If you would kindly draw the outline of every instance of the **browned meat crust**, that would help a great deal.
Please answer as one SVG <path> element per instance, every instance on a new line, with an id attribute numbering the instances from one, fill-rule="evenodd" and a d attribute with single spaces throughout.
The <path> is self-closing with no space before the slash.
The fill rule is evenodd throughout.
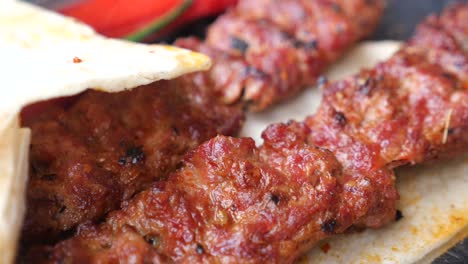
<path id="1" fill-rule="evenodd" d="M 266 145 L 260 149 L 256 148 L 252 139 L 238 139 L 219 136 L 202 145 L 185 158 L 183 169 L 172 175 L 168 181 L 154 184 L 152 188 L 136 196 L 123 210 L 111 214 L 104 225 L 99 227 L 87 226 L 81 228 L 79 237 L 64 243 L 47 257 L 55 260 L 91 262 L 128 262 L 136 257 L 142 263 L 157 256 L 164 260 L 190 263 L 223 261 L 230 262 L 269 262 L 275 260 L 292 261 L 300 243 L 308 243 L 312 231 L 315 235 L 314 240 L 323 238 L 334 231 L 333 220 L 336 214 L 338 179 L 343 177 L 341 167 L 331 152 L 307 144 L 308 128 L 302 124 L 275 126 L 265 133 Z M 277 167 L 290 169 L 282 172 L 270 164 L 278 159 Z M 285 155 L 296 161 L 283 164 Z M 133 236 L 135 242 L 129 242 L 127 236 Z"/>
<path id="2" fill-rule="evenodd" d="M 453 24 L 462 25 L 461 21 L 468 16 L 468 4 L 455 6 L 445 11 L 441 17 L 432 16 L 420 25 L 413 39 L 391 58 L 371 69 L 362 71 L 353 77 L 328 85 L 325 89 L 321 106 L 316 114 L 305 121 L 311 130 L 310 141 L 318 146 L 331 150 L 346 170 L 357 171 L 366 174 L 373 167 L 383 167 L 392 168 L 406 164 L 416 164 L 438 158 L 454 156 L 467 150 L 468 144 L 468 84 L 466 80 L 468 73 L 468 57 L 462 35 L 468 37 L 468 24 L 450 29 Z M 369 211 L 354 223 L 358 226 L 379 227 L 391 219 L 386 208 L 392 207 L 394 196 L 381 193 L 370 195 L 366 197 L 351 187 L 344 190 L 349 192 L 349 197 L 342 207 L 347 208 L 354 203 L 348 204 L 349 199 L 360 200 L 369 202 Z M 381 184 L 373 177 L 365 176 L 372 186 Z M 378 199 L 371 203 L 370 197 Z"/>
<path id="3" fill-rule="evenodd" d="M 214 84 L 214 88 L 228 104 L 241 101 L 254 111 L 262 110 L 270 105 L 295 95 L 307 85 L 313 85 L 326 66 L 335 60 L 347 49 L 357 41 L 365 37 L 374 29 L 383 10 L 384 1 L 348 0 L 319 1 L 291 0 L 278 1 L 272 0 L 253 1 L 249 0 L 241 0 L 237 7 L 220 17 L 209 29 L 205 44 L 193 38 L 179 40 L 176 45 L 200 51 L 212 56 L 215 63 L 211 71 L 202 74 L 205 81 Z"/>
<path id="4" fill-rule="evenodd" d="M 464 37 L 442 29 L 468 13 L 468 5 L 459 5 L 447 11 L 441 18 L 432 17 L 420 27 L 416 36 L 393 57 L 370 70 L 365 70 L 353 77 L 327 86 L 319 112 L 302 123 L 279 124 L 270 126 L 263 134 L 264 144 L 256 148 L 252 139 L 238 139 L 219 136 L 205 143 L 186 156 L 182 168 L 170 176 L 167 181 L 157 183 L 128 202 L 123 210 L 113 212 L 102 226 L 84 225 L 75 237 L 46 250 L 38 249 L 29 255 L 36 259 L 59 263 L 97 262 L 102 263 L 135 261 L 139 263 L 151 262 L 218 263 L 290 263 L 323 238 L 346 231 L 352 226 L 377 228 L 396 219 L 395 204 L 398 197 L 394 183 L 393 167 L 408 163 L 414 164 L 466 150 L 468 143 L 468 88 L 464 80 L 467 74 L 465 65 L 445 64 L 430 55 L 437 54 L 442 58 L 452 57 L 454 63 L 466 60 L 468 54 L 463 49 Z M 435 39 L 426 36 L 434 24 L 441 32 Z M 453 43 L 450 47 L 438 44 L 443 42 Z"/>
<path id="5" fill-rule="evenodd" d="M 212 109 L 207 101 L 203 106 L 185 102 L 183 97 L 198 93 L 190 90 L 194 85 L 186 81 L 187 88 L 179 88 L 188 94 L 174 97 L 174 101 L 156 98 L 164 94 L 129 93 L 133 99 L 127 100 L 126 93 L 107 99 L 105 95 L 97 92 L 87 92 L 70 110 L 57 109 L 42 117 L 41 121 L 31 123 L 33 130 L 31 181 L 28 196 L 29 210 L 25 227 L 25 238 L 44 240 L 44 234 L 53 239 L 59 232 L 69 230 L 85 220 L 97 220 L 110 210 L 117 208 L 121 202 L 173 169 L 182 154 L 208 138 L 220 133 L 231 135 L 239 126 L 240 112 L 233 113 L 232 117 L 220 106 Z M 295 94 L 305 85 L 313 83 L 326 64 L 334 60 L 350 45 L 370 32 L 375 25 L 382 10 L 382 1 L 299 1 L 241 1 L 238 7 L 222 17 L 211 27 L 206 45 L 190 39 L 178 43 L 206 52 L 214 57 L 217 63 L 212 72 L 194 75 L 193 79 L 196 86 L 213 87 L 230 103 L 236 101 L 242 96 L 257 109 L 261 109 L 281 99 Z M 292 10 L 288 16 L 280 19 L 281 8 Z M 206 95 L 200 93 L 195 100 L 199 100 Z M 150 119 L 153 126 L 142 124 Z M 187 120 L 178 120 L 179 115 Z"/>
<path id="6" fill-rule="evenodd" d="M 80 96 L 71 106 L 51 108 L 37 118 L 25 120 L 24 125 L 32 128 L 31 161 L 30 179 L 27 194 L 28 211 L 22 239 L 29 241 L 45 242 L 56 239 L 59 234 L 89 220 L 100 220 L 110 211 L 119 208 L 121 202 L 130 198 L 136 193 L 146 188 L 155 181 L 161 179 L 174 170 L 184 154 L 206 140 L 219 134 L 235 135 L 241 126 L 243 115 L 240 109 L 226 106 L 216 100 L 206 87 L 194 85 L 190 76 L 171 81 L 162 81 L 130 91 L 113 94 L 94 91 L 89 91 Z"/>
<path id="7" fill-rule="evenodd" d="M 33 127 L 33 139 L 31 153 L 31 179 L 28 191 L 28 213 L 23 237 L 28 241 L 53 241 L 62 233 L 87 220 L 99 220 L 108 212 L 119 207 L 121 201 L 126 200 L 172 170 L 185 152 L 217 134 L 234 135 L 240 126 L 241 114 L 239 110 L 219 105 L 202 87 L 214 87 L 230 103 L 238 100 L 241 95 L 257 109 L 261 109 L 272 103 L 296 93 L 306 85 L 312 83 L 327 63 L 336 59 L 347 47 L 372 30 L 382 10 L 382 1 L 333 1 L 329 3 L 302 1 L 259 1 L 257 5 L 241 2 L 236 10 L 230 11 L 213 25 L 208 36 L 207 45 L 191 39 L 179 43 L 200 50 L 215 57 L 217 63 L 212 71 L 182 78 L 176 82 L 161 82 L 158 89 L 142 88 L 135 92 L 128 92 L 110 96 L 97 92 L 87 92 L 69 108 L 57 107 L 47 112 L 35 121 L 28 120 L 24 125 Z M 297 10 L 291 13 L 291 17 L 279 21 L 275 15 L 285 6 Z M 298 23 L 299 12 L 306 24 Z M 265 8 L 266 13 L 258 12 L 256 8 Z M 332 32 L 323 34 L 332 27 Z M 363 13 L 356 19 L 358 11 Z"/>
<path id="8" fill-rule="evenodd" d="M 139 194 L 120 211 L 112 213 L 102 226 L 85 225 L 81 227 L 78 235 L 73 239 L 63 242 L 50 251 L 39 250 L 31 255 L 35 259 L 44 258 L 51 262 L 60 261 L 67 263 L 115 263 L 136 260 L 140 263 L 155 261 L 193 263 L 216 263 L 222 261 L 228 263 L 290 263 L 317 242 L 334 234 L 343 232 L 377 204 L 381 195 L 394 202 L 397 198 L 392 170 L 372 168 L 367 173 L 346 171 L 330 151 L 316 147 L 309 142 L 310 129 L 303 123 L 291 123 L 287 125 L 273 125 L 263 133 L 264 145 L 257 149 L 252 139 L 238 139 L 219 136 L 202 145 L 186 156 L 182 169 L 171 175 L 168 181 L 156 183 L 149 189 Z M 394 203 L 379 209 L 389 221 L 395 217 Z"/>
<path id="9" fill-rule="evenodd" d="M 414 164 L 426 161 L 442 155 L 455 155 L 466 148 L 468 141 L 468 81 L 468 59 L 466 43 L 468 36 L 468 23 L 461 26 L 468 16 L 468 5 L 458 5 L 445 11 L 440 18 L 432 16 L 419 26 L 415 35 L 404 48 L 388 60 L 369 70 L 364 70 L 353 77 L 329 85 L 324 92 L 322 106 L 316 115 L 306 120 L 313 132 L 316 144 L 333 150 L 338 146 L 342 146 L 347 139 L 336 137 L 344 135 L 359 140 L 369 146 L 375 146 L 375 152 L 379 153 L 383 163 L 395 166 L 408 163 Z M 323 128 L 330 125 L 325 122 L 333 122 L 334 116 L 338 125 L 332 130 Z M 350 160 L 350 165 L 355 164 L 355 160 Z M 458 28 L 453 26 L 459 24 Z"/>

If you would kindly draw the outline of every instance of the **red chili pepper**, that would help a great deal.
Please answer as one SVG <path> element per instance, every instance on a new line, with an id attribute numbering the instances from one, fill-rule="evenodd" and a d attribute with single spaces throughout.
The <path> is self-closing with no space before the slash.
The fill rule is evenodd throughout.
<path id="1" fill-rule="evenodd" d="M 237 0 L 135 0 L 131 1 L 121 0 L 87 0 L 65 8 L 58 11 L 67 15 L 75 17 L 95 28 L 97 32 L 107 36 L 113 37 L 126 38 L 136 41 L 141 41 L 150 35 L 159 32 L 163 29 L 171 28 L 175 25 L 179 25 L 187 23 L 199 18 L 217 14 L 222 12 L 227 8 L 237 3 Z"/>

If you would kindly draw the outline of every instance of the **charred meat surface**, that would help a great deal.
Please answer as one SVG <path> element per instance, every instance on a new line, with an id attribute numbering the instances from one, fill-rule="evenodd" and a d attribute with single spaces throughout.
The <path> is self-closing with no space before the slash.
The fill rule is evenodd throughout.
<path id="1" fill-rule="evenodd" d="M 208 263 L 217 263 L 221 261 L 229 263 L 290 263 L 322 239 L 343 232 L 381 202 L 380 195 L 393 202 L 379 209 L 388 222 L 395 218 L 394 203 L 397 199 L 393 172 L 387 169 L 372 168 L 366 173 L 346 171 L 330 151 L 315 146 L 309 142 L 310 130 L 304 123 L 274 124 L 263 133 L 264 145 L 256 148 L 253 139 L 241 139 L 219 136 L 201 145 L 185 157 L 182 168 L 170 176 L 168 180 L 157 183 L 128 202 L 122 210 L 111 213 L 103 225 L 83 225 L 73 239 L 62 242 L 53 248 L 32 250 L 30 258 L 53 263 L 100 263 L 128 262 L 136 259 L 141 263 L 147 262 Z"/>
<path id="2" fill-rule="evenodd" d="M 184 154 L 208 139 L 220 134 L 235 135 L 241 126 L 243 115 L 240 109 L 226 106 L 217 100 L 206 88 L 193 84 L 192 77 L 188 76 L 176 80 L 159 82 L 132 90 L 113 94 L 95 91 L 87 91 L 68 107 L 49 107 L 40 116 L 30 120 L 25 120 L 23 125 L 31 127 L 32 131 L 30 179 L 27 192 L 27 203 L 28 209 L 23 236 L 25 240 L 44 242 L 56 238 L 60 233 L 69 230 L 86 221 L 101 220 L 108 212 L 119 208 L 121 203 L 147 187 L 155 181 L 163 179 L 170 172 L 174 170 Z"/>
<path id="3" fill-rule="evenodd" d="M 377 228 L 394 221 L 399 215 L 395 207 L 398 198 L 393 168 L 407 163 L 414 164 L 467 151 L 468 143 L 468 88 L 465 81 L 467 66 L 456 63 L 467 59 L 465 48 L 466 27 L 452 29 L 449 25 L 459 25 L 468 12 L 468 5 L 458 5 L 446 11 L 441 17 L 432 17 L 420 26 L 414 38 L 390 59 L 345 80 L 326 85 L 322 103 L 317 114 L 308 118 L 304 122 L 272 125 L 263 133 L 264 144 L 258 148 L 251 139 L 238 139 L 222 136 L 210 140 L 188 154 L 181 168 L 169 176 L 167 181 L 156 183 L 126 203 L 123 209 L 110 214 L 102 225 L 83 225 L 75 236 L 52 247 L 33 249 L 28 257 L 47 263 L 72 263 L 87 262 L 96 263 L 137 261 L 141 262 L 212 263 L 290 263 L 323 239 L 353 228 Z M 434 28 L 441 32 L 436 39 L 425 36 Z M 441 63 L 444 58 L 453 63 Z"/>
<path id="4" fill-rule="evenodd" d="M 183 168 L 171 175 L 168 181 L 157 183 L 147 190 L 139 194 L 120 211 L 111 214 L 104 225 L 98 226 L 83 226 L 76 238 L 62 243 L 54 250 L 48 253 L 48 261 L 125 262 L 133 259 L 143 260 L 157 258 L 178 262 L 192 263 L 224 261 L 229 262 L 269 262 L 273 260 L 292 261 L 300 244 L 308 244 L 313 232 L 313 240 L 325 238 L 332 230 L 322 230 L 321 226 L 326 222 L 336 218 L 339 188 L 338 181 L 343 177 L 341 167 L 331 152 L 307 144 L 308 128 L 301 123 L 288 126 L 282 125 L 272 128 L 274 141 L 259 150 L 252 139 L 241 139 L 219 136 L 205 143 L 185 157 Z M 285 155 L 292 156 L 301 163 L 276 164 L 278 168 L 292 168 L 283 172 L 269 165 L 271 161 Z M 136 236 L 135 242 L 128 242 L 127 236 Z"/>
<path id="5" fill-rule="evenodd" d="M 340 0 L 322 1 L 288 0 L 283 1 L 267 0 L 255 1 L 241 0 L 237 6 L 222 16 L 209 28 L 206 41 L 202 42 L 194 38 L 182 39 L 176 42 L 176 45 L 206 53 L 214 58 L 214 65 L 211 71 L 202 74 L 205 82 L 212 83 L 215 90 L 228 103 L 241 102 L 254 111 L 262 110 L 273 104 L 295 95 L 308 85 L 314 85 L 321 72 L 357 41 L 370 34 L 375 27 L 383 10 L 384 2 L 379 0 L 375 1 L 356 0 L 348 1 Z"/>
<path id="6" fill-rule="evenodd" d="M 414 37 L 398 52 L 391 58 L 371 69 L 362 71 L 353 77 L 328 85 L 324 92 L 322 105 L 317 113 L 306 121 L 311 128 L 314 140 L 317 145 L 333 150 L 340 146 L 348 145 L 339 156 L 347 157 L 351 149 L 355 149 L 355 144 L 349 144 L 350 139 L 360 141 L 369 146 L 373 146 L 373 151 L 379 154 L 380 162 L 394 166 L 420 163 L 440 156 L 455 155 L 465 150 L 468 143 L 468 57 L 466 47 L 466 42 L 468 35 L 468 25 L 461 26 L 468 16 L 468 5 L 458 5 L 445 11 L 440 17 L 432 16 L 419 26 Z M 347 158 L 350 167 L 360 163 L 352 159 Z"/>
<path id="7" fill-rule="evenodd" d="M 372 185 L 381 185 L 381 181 L 369 173 L 374 168 L 394 168 L 402 165 L 423 163 L 434 159 L 451 157 L 467 151 L 468 143 L 468 84 L 466 80 L 468 73 L 467 54 L 461 32 L 468 36 L 467 25 L 456 27 L 450 25 L 461 25 L 463 18 L 468 16 L 468 5 L 456 5 L 443 13 L 440 17 L 432 16 L 419 26 L 414 37 L 391 58 L 371 69 L 363 70 L 357 75 L 328 85 L 324 91 L 323 100 L 318 112 L 305 121 L 311 131 L 309 140 L 318 146 L 332 151 L 345 169 L 355 175 L 361 173 L 369 175 L 364 178 Z M 393 219 L 395 213 L 385 209 L 391 207 L 393 203 L 392 191 L 383 185 L 380 192 L 374 194 L 361 190 L 356 193 L 355 184 L 359 181 L 351 181 L 345 188 L 345 192 L 349 195 L 345 201 L 353 201 L 365 200 L 371 208 L 354 225 L 360 227 L 379 227 Z M 462 67 L 456 67 L 459 61 L 463 62 Z M 434 28 L 438 29 L 438 35 L 433 32 Z M 444 46 L 440 43 L 451 43 Z M 344 202 L 344 208 L 349 206 Z"/>

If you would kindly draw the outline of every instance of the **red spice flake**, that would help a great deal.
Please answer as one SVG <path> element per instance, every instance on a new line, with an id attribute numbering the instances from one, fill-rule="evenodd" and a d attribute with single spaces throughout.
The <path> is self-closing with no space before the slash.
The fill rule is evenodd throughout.
<path id="1" fill-rule="evenodd" d="M 329 252 L 328 251 L 332 248 L 331 247 L 329 243 L 326 243 L 321 246 L 320 247 L 320 248 L 325 254 Z"/>
<path id="2" fill-rule="evenodd" d="M 80 58 L 76 57 L 73 58 L 73 63 L 81 63 L 82 61 Z"/>

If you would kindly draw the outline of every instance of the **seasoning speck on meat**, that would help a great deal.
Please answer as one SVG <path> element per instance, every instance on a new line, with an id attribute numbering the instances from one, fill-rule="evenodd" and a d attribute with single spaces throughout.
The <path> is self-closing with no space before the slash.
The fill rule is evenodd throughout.
<path id="1" fill-rule="evenodd" d="M 337 224 L 338 223 L 334 220 L 328 220 L 330 221 L 325 221 L 321 226 L 322 231 L 326 233 L 334 233 L 335 228 Z"/>
<path id="2" fill-rule="evenodd" d="M 233 49 L 238 50 L 241 54 L 245 54 L 249 46 L 246 42 L 234 36 L 231 36 L 231 46 Z"/>
<path id="3" fill-rule="evenodd" d="M 137 164 L 143 161 L 145 156 L 143 150 L 142 146 L 138 146 L 140 147 L 131 147 L 128 149 L 126 151 L 125 155 L 119 158 L 119 164 L 125 166 L 123 165 L 130 164 Z"/>
<path id="4" fill-rule="evenodd" d="M 398 221 L 402 219 L 403 218 L 403 214 L 402 211 L 398 210 L 397 209 L 395 217 L 395 221 Z"/>

